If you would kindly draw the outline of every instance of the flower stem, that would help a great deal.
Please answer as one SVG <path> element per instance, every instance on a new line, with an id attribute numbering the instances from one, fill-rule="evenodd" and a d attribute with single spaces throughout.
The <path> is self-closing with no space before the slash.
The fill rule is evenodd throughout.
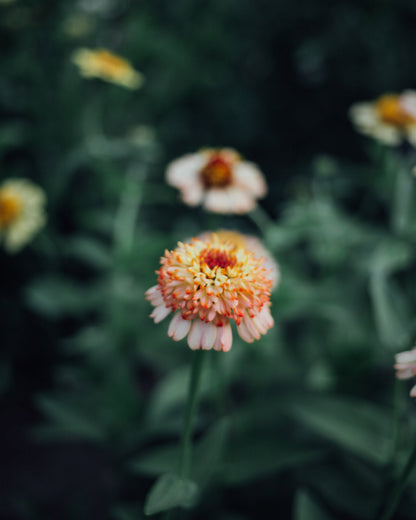
<path id="1" fill-rule="evenodd" d="M 403 163 L 396 173 L 396 182 L 392 205 L 391 224 L 394 231 L 399 234 L 406 230 L 409 223 L 412 206 L 414 185 L 414 179 L 406 162 L 404 160 Z"/>
<path id="2" fill-rule="evenodd" d="M 387 502 L 387 504 L 382 513 L 379 520 L 387 520 L 391 519 L 398 505 L 403 492 L 406 486 L 407 481 L 411 473 L 416 462 L 416 442 L 407 461 L 401 475 L 391 493 Z"/>
<path id="3" fill-rule="evenodd" d="M 201 349 L 194 352 L 192 361 L 190 382 L 189 385 L 187 402 L 186 406 L 184 427 L 182 437 L 180 457 L 179 468 L 179 473 L 181 477 L 185 479 L 189 477 L 191 464 L 192 446 L 192 427 L 193 421 L 197 407 L 200 386 L 200 382 L 203 365 L 203 361 L 207 354 Z"/>
<path id="4" fill-rule="evenodd" d="M 261 232 L 262 232 L 263 236 L 266 236 L 268 230 L 273 226 L 273 222 L 271 218 L 267 213 L 262 207 L 258 205 L 248 214 L 253 222 L 254 222 Z"/>

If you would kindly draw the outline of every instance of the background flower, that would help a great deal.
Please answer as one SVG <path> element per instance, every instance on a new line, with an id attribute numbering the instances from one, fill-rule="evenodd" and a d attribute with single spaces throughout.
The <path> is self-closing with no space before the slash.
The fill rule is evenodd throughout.
<path id="1" fill-rule="evenodd" d="M 362 133 L 370 136 L 388 145 L 399 145 L 403 139 L 407 139 L 411 144 L 416 145 L 416 92 L 409 90 L 399 94 L 386 94 L 374 101 L 354 104 L 350 110 L 350 116 L 352 121 L 358 130 Z"/>
<path id="2" fill-rule="evenodd" d="M 196 153 L 185 155 L 169 164 L 166 174 L 167 182 L 181 191 L 182 200 L 187 204 L 193 206 L 200 204 L 207 210 L 218 213 L 247 213 L 256 207 L 256 199 L 264 197 L 267 191 L 267 187 L 263 175 L 256 165 L 250 162 L 244 161 L 235 150 L 225 148 L 223 149 L 204 149 Z"/>
<path id="3" fill-rule="evenodd" d="M 137 89 L 143 84 L 143 78 L 142 74 L 135 70 L 130 63 L 130 62 L 116 55 L 105 49 L 89 50 L 91 49 L 82 48 L 75 51 L 72 56 L 72 62 L 79 67 L 81 75 L 87 78 L 99 78 L 109 82 L 123 86 L 130 89 Z"/>
<path id="4" fill-rule="evenodd" d="M 45 196 L 43 190 L 26 179 L 11 179 L 3 182 L 0 186 L 0 240 L 4 243 L 4 247 L 10 252 L 15 252 L 22 248 L 39 230 L 44 224 L 46 219 L 44 210 Z"/>

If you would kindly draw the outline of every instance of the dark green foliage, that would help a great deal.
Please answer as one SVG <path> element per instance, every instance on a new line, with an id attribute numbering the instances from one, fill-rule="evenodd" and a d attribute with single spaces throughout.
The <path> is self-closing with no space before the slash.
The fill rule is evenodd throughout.
<path id="1" fill-rule="evenodd" d="M 410 349 L 416 337 L 416 220 L 414 178 L 410 172 L 416 157 L 357 137 L 346 114 L 351 103 L 415 87 L 414 63 L 416 8 L 411 0 L 369 2 L 356 0 L 294 2 L 231 0 L 78 1 L 20 0 L 0 4 L 0 178 L 27 177 L 45 189 L 49 222 L 30 244 L 14 256 L 0 250 L 2 336 L 0 360 L 1 439 L 0 444 L 0 517 L 14 520 L 73 519 L 139 520 L 155 513 L 155 518 L 239 520 L 277 518 L 299 520 L 373 520 L 379 514 L 412 449 L 416 435 L 416 410 L 405 383 L 394 383 L 394 353 Z M 191 352 L 184 341 L 175 342 L 167 337 L 167 321 L 154 325 L 143 293 L 156 282 L 156 273 L 163 250 L 208 228 L 225 228 L 259 235 L 279 262 L 282 281 L 272 298 L 275 327 L 260 341 L 247 345 L 235 334 L 230 353 L 208 352 L 201 384 L 201 401 L 195 424 L 193 457 L 189 480 L 177 475 Z M 270 186 L 261 211 L 249 217 L 208 215 L 180 203 L 178 193 L 164 182 L 164 171 L 169 160 L 205 146 L 232 146 L 261 167 Z M 105 47 L 129 59 L 145 76 L 144 86 L 135 92 L 95 79 L 83 79 L 69 57 L 77 47 Z M 416 476 L 411 474 L 394 519 L 414 520 Z"/>

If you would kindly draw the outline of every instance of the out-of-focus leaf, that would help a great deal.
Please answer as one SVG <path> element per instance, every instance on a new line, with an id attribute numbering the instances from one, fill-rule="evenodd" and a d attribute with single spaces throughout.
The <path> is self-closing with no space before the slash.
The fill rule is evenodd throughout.
<path id="1" fill-rule="evenodd" d="M 63 400 L 57 400 L 43 396 L 37 399 L 37 403 L 39 407 L 54 423 L 51 430 L 56 437 L 73 439 L 75 438 L 96 441 L 100 441 L 104 439 L 104 433 L 96 417 L 86 410 L 84 411 L 77 403 L 73 404 L 67 403 Z M 43 438 L 48 437 L 48 426 L 44 426 L 37 429 L 36 434 L 37 438 Z"/>
<path id="2" fill-rule="evenodd" d="M 369 273 L 377 272 L 381 272 L 386 275 L 403 268 L 407 267 L 414 257 L 414 252 L 410 243 L 392 237 L 379 242 L 367 259 L 362 265 L 367 268 Z"/>
<path id="3" fill-rule="evenodd" d="M 93 309 L 97 309 L 101 305 L 103 296 L 102 292 L 103 288 L 99 286 L 88 287 L 77 285 L 75 283 L 65 279 L 56 277 L 45 277 L 35 281 L 26 289 L 25 294 L 26 301 L 31 308 L 51 318 L 58 318 L 69 314 L 82 314 Z"/>
<path id="4" fill-rule="evenodd" d="M 330 516 L 311 498 L 308 492 L 302 490 L 296 493 L 294 508 L 294 520 L 330 520 Z"/>
<path id="5" fill-rule="evenodd" d="M 225 451 L 225 447 L 230 425 L 229 419 L 225 418 L 219 421 L 210 428 L 200 442 L 196 445 L 193 458 L 193 469 L 192 474 L 195 481 L 202 485 L 208 482 L 214 474 L 218 472 L 220 467 L 223 465 L 223 460 Z"/>
<path id="6" fill-rule="evenodd" d="M 276 472 L 308 464 L 319 459 L 324 454 L 323 450 L 303 446 L 298 443 L 276 438 L 268 438 L 264 437 L 253 437 L 249 443 L 247 437 L 241 441 L 231 440 L 227 450 L 227 459 L 221 477 L 227 485 L 237 486 L 258 478 L 262 478 Z"/>
<path id="7" fill-rule="evenodd" d="M 176 468 L 179 459 L 178 444 L 176 443 L 173 445 L 157 447 L 152 450 L 148 450 L 131 461 L 129 464 L 130 469 L 135 473 L 147 475 L 156 476 L 172 471 Z"/>
<path id="8" fill-rule="evenodd" d="M 369 288 L 372 302 L 374 315 L 379 337 L 381 342 L 388 347 L 394 350 L 406 347 L 409 340 L 410 328 L 410 318 L 408 315 L 408 310 L 398 290 L 382 271 L 377 270 L 372 273 L 369 280 L 370 284 Z"/>
<path id="9" fill-rule="evenodd" d="M 185 401 L 188 390 L 189 380 L 189 367 L 184 367 L 173 372 L 162 381 L 155 391 L 152 397 L 149 406 L 148 419 L 149 423 L 159 422 L 163 416 L 165 416 L 174 410 L 182 410 L 184 406 Z M 202 373 L 201 384 L 201 396 L 206 392 L 210 385 L 207 375 L 207 371 Z"/>
<path id="10" fill-rule="evenodd" d="M 305 426 L 312 429 L 316 433 L 333 442 L 339 446 L 373 463 L 383 464 L 387 461 L 390 432 L 389 421 L 386 421 L 386 412 L 376 406 L 369 403 L 353 399 L 330 398 L 325 396 L 315 396 L 313 397 L 306 397 L 302 402 L 292 403 L 288 411 L 297 420 Z"/>
<path id="11" fill-rule="evenodd" d="M 158 479 L 149 492 L 146 498 L 144 510 L 146 515 L 151 515 L 177 507 L 188 508 L 192 507 L 196 502 L 198 494 L 198 487 L 196 483 L 188 479 L 184 479 L 173 473 L 163 475 Z"/>
<path id="12" fill-rule="evenodd" d="M 193 478 L 198 484 L 202 485 L 208 482 L 214 473 L 217 472 L 222 464 L 222 458 L 229 425 L 228 419 L 222 419 L 212 426 L 204 436 L 193 446 L 192 469 L 191 473 Z M 129 467 L 135 473 L 155 476 L 170 472 L 176 469 L 179 459 L 179 446 L 177 442 L 174 445 L 162 446 L 146 451 L 129 463 Z"/>
<path id="13" fill-rule="evenodd" d="M 111 520 L 141 520 L 144 518 L 142 505 L 130 506 L 118 505 L 113 508 L 110 514 Z"/>
<path id="14" fill-rule="evenodd" d="M 112 264 L 112 255 L 108 248 L 102 243 L 91 237 L 80 236 L 65 240 L 65 253 L 69 256 L 80 260 L 98 269 L 108 269 Z"/>

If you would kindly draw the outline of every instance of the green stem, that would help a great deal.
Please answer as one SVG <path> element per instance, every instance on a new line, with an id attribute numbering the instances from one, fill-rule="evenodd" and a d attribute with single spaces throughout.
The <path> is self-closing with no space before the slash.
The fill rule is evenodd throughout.
<path id="1" fill-rule="evenodd" d="M 395 377 L 394 382 L 393 409 L 392 432 L 392 439 L 390 451 L 389 462 L 389 467 L 393 467 L 396 457 L 399 445 L 400 439 L 400 427 L 401 419 L 403 411 L 403 386 L 399 380 Z"/>
<path id="2" fill-rule="evenodd" d="M 192 445 L 192 427 L 193 421 L 197 407 L 201 377 L 203 365 L 203 361 L 207 354 L 201 349 L 194 352 L 193 355 L 190 380 L 185 415 L 185 419 L 181 447 L 179 467 L 179 473 L 181 477 L 185 479 L 189 477 L 191 465 Z"/>
<path id="3" fill-rule="evenodd" d="M 267 236 L 268 230 L 273 226 L 273 222 L 269 215 L 260 207 L 262 206 L 258 206 L 249 213 L 248 214 L 252 220 L 263 234 L 263 236 Z"/>
<path id="4" fill-rule="evenodd" d="M 412 208 L 414 185 L 414 179 L 407 164 L 402 164 L 396 173 L 395 188 L 392 204 L 391 224 L 393 231 L 399 234 L 406 230 L 409 223 Z"/>
<path id="5" fill-rule="evenodd" d="M 142 188 L 141 184 L 144 174 L 144 166 L 134 163 L 127 170 L 122 193 L 121 193 L 119 205 L 114 223 L 114 245 L 116 254 L 125 253 L 131 250 L 134 240 L 135 226 L 142 196 Z"/>
<path id="6" fill-rule="evenodd" d="M 416 462 L 416 442 L 407 461 L 401 475 L 391 493 L 387 502 L 387 504 L 382 513 L 379 520 L 387 520 L 391 519 L 398 505 L 403 492 L 406 486 L 407 481 L 411 473 Z"/>

